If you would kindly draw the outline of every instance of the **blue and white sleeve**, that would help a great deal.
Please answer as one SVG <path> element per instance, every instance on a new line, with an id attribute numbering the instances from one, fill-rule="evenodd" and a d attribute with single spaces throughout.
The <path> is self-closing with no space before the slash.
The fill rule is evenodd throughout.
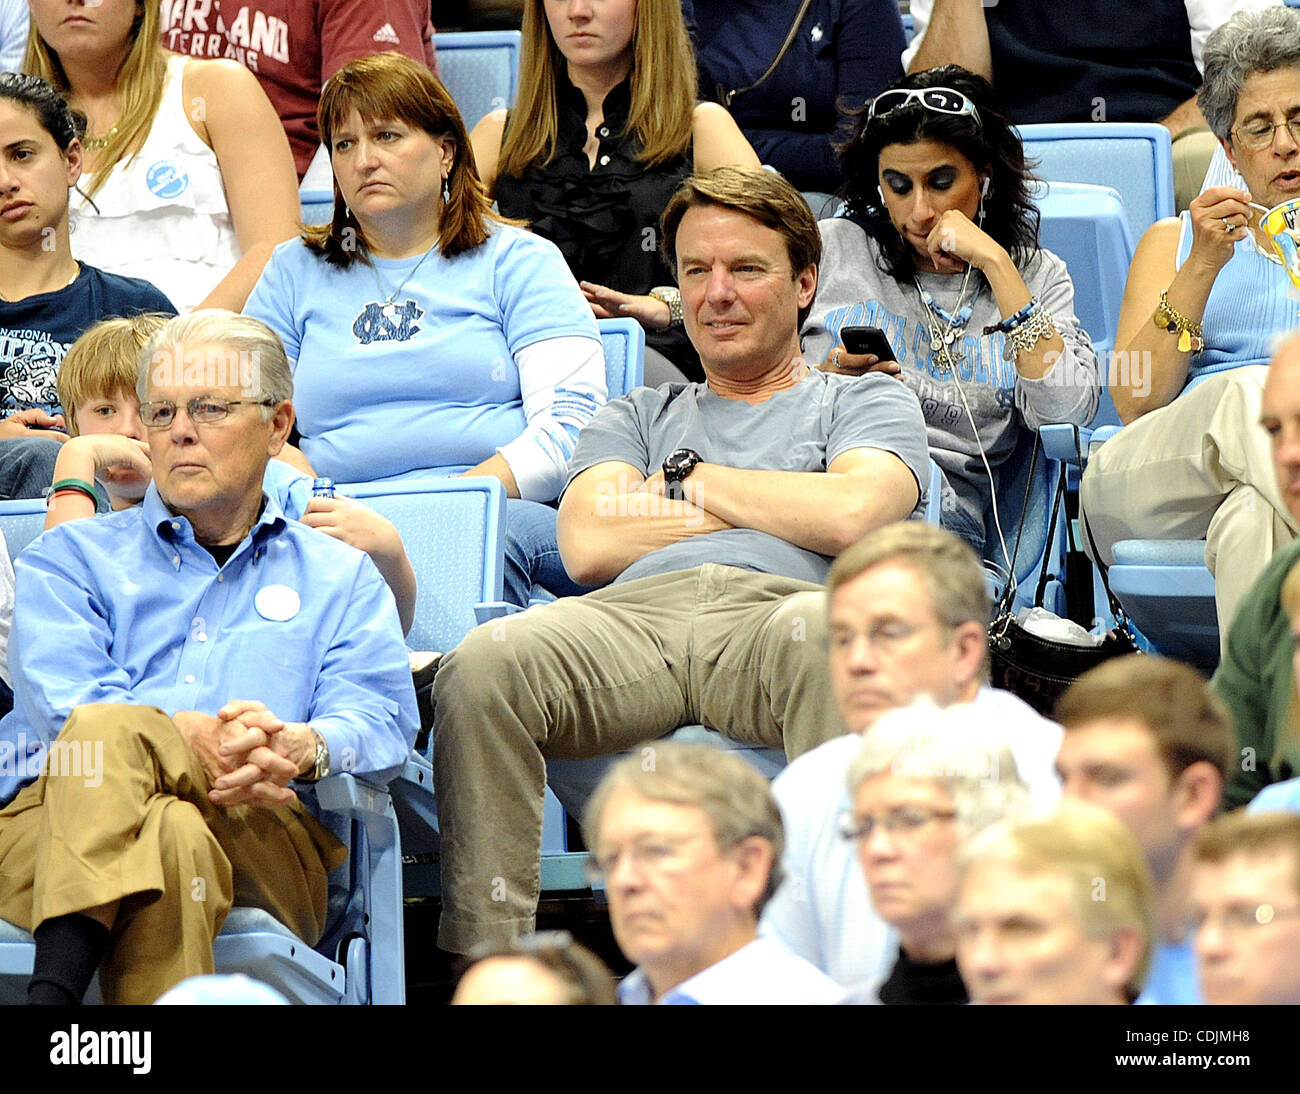
<path id="1" fill-rule="evenodd" d="M 581 430 L 608 399 L 601 341 L 584 337 L 568 336 L 548 339 L 527 346 L 515 353 L 527 426 L 522 434 L 498 450 L 510 467 L 523 499 L 546 502 L 558 497 L 566 482 L 568 464 Z"/>

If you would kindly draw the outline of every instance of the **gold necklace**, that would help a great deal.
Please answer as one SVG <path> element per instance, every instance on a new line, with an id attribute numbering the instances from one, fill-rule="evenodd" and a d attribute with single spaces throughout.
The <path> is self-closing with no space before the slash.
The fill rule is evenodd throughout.
<path id="1" fill-rule="evenodd" d="M 106 135 L 99 137 L 92 137 L 87 134 L 82 140 L 82 147 L 87 150 L 96 151 L 102 150 L 107 147 L 111 139 L 115 136 L 118 131 L 118 126 L 114 125 L 110 131 Z"/>

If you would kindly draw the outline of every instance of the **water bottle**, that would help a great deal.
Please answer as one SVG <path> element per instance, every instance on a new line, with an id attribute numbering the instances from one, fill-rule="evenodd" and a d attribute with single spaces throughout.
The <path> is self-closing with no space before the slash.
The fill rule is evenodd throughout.
<path id="1" fill-rule="evenodd" d="M 313 480 L 312 489 L 312 497 L 317 498 L 335 498 L 335 485 L 332 479 L 325 477 L 318 477 Z"/>

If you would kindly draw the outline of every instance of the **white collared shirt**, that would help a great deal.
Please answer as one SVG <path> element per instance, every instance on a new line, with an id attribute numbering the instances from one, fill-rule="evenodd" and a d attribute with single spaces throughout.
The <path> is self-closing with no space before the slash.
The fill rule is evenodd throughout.
<path id="1" fill-rule="evenodd" d="M 779 1004 L 828 1005 L 838 1003 L 844 993 L 842 988 L 807 961 L 789 952 L 769 939 L 757 938 L 748 944 L 666 992 L 658 1002 L 662 1005 L 731 1005 L 746 1004 L 769 1005 Z M 619 1001 L 625 1005 L 647 1005 L 653 1002 L 653 989 L 646 973 L 639 966 L 618 986 Z"/>

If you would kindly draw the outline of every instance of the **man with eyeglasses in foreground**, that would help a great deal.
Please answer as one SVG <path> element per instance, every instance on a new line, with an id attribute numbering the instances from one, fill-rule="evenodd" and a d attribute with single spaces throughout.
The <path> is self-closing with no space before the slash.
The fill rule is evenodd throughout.
<path id="1" fill-rule="evenodd" d="M 1300 830 L 1300 817 L 1287 813 L 1235 814 L 1216 820 L 1204 830 L 1193 848 L 1190 925 L 1194 933 L 1203 996 L 1208 1004 L 1300 1004 Z"/>
<path id="2" fill-rule="evenodd" d="M 765 911 L 761 930 L 847 987 L 884 980 L 891 972 L 898 940 L 873 906 L 853 845 L 842 838 L 840 818 L 852 808 L 846 778 L 865 736 L 882 715 L 925 696 L 940 708 L 971 703 L 971 721 L 996 723 L 1037 806 L 1051 807 L 1060 794 L 1053 766 L 1062 730 L 1010 693 L 987 686 L 987 627 L 990 605 L 983 568 L 973 550 L 956 535 L 927 523 L 908 522 L 877 529 L 838 557 L 827 578 L 830 680 L 845 732 L 794 760 L 772 783 L 786 825 L 785 881 Z"/>
<path id="3" fill-rule="evenodd" d="M 592 854 L 588 866 L 594 884 L 605 884 L 614 934 L 624 955 L 638 966 L 618 987 L 623 1004 L 831 1004 L 843 994 L 837 984 L 802 959 L 757 936 L 758 915 L 777 884 L 783 834 L 780 814 L 766 780 L 737 756 L 708 746 L 658 742 L 619 762 L 605 775 L 589 802 L 583 832 Z"/>
<path id="4" fill-rule="evenodd" d="M 205 310 L 168 322 L 142 351 L 143 419 L 154 477 L 139 507 L 52 528 L 19 557 L 13 641 L 15 710 L 0 725 L 0 801 L 0 917 L 34 933 L 37 948 L 29 1002 L 78 1003 L 97 969 L 106 1003 L 148 1003 L 183 978 L 213 971 L 212 942 L 233 903 L 262 907 L 311 945 L 324 932 L 328 873 L 346 858 L 345 849 L 314 815 L 313 781 L 343 769 L 384 781 L 404 763 L 417 728 L 415 700 L 393 596 L 366 555 L 287 518 L 262 486 L 267 461 L 281 450 L 293 422 L 292 380 L 277 336 L 255 319 Z"/>

